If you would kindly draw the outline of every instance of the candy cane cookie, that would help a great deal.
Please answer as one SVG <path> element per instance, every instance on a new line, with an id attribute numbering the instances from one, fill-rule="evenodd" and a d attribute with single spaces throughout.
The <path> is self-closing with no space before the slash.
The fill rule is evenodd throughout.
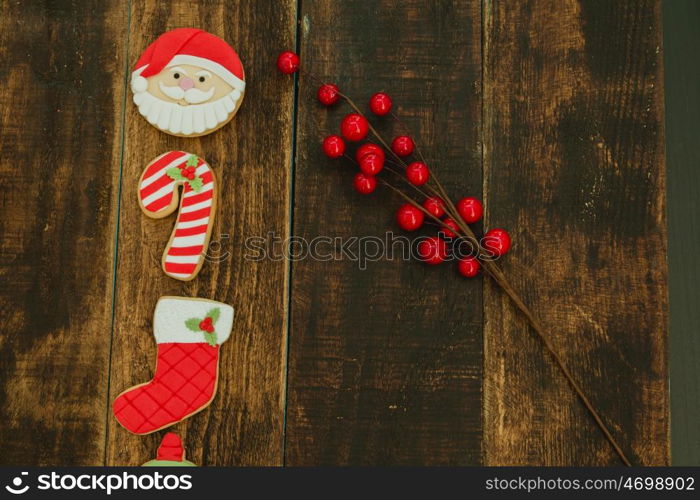
<path id="1" fill-rule="evenodd" d="M 216 207 L 216 182 L 213 170 L 202 158 L 184 151 L 171 151 L 158 157 L 147 166 L 141 176 L 139 183 L 139 203 L 144 214 L 150 218 L 159 219 L 172 214 L 179 205 L 177 220 L 162 256 L 162 267 L 166 275 L 179 280 L 188 281 L 196 277 L 204 261 L 204 257 L 214 220 Z M 181 197 L 179 186 L 183 186 Z"/>

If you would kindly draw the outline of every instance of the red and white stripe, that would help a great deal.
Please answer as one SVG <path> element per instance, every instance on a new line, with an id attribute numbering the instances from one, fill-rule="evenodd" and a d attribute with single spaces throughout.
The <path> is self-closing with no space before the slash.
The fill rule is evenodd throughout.
<path id="1" fill-rule="evenodd" d="M 211 167 L 199 157 L 195 173 L 204 182 L 200 192 L 193 191 L 187 182 L 173 180 L 166 173 L 169 168 L 185 165 L 191 154 L 183 151 L 172 151 L 161 156 L 146 168 L 142 175 L 139 187 L 139 194 L 142 208 L 148 217 L 159 218 L 167 216 L 175 210 L 177 201 L 178 185 L 184 185 L 177 221 L 163 255 L 163 268 L 165 273 L 173 278 L 186 281 L 194 278 L 201 267 L 214 218 L 213 208 L 215 207 L 216 195 L 215 179 Z"/>

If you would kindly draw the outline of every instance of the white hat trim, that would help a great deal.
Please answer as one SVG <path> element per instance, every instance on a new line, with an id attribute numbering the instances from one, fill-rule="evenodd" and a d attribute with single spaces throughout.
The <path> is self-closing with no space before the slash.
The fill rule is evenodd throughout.
<path id="1" fill-rule="evenodd" d="M 183 54 L 179 54 L 174 56 L 168 64 L 164 68 L 183 64 L 197 66 L 211 71 L 220 77 L 233 88 L 238 90 L 242 93 L 245 88 L 245 82 L 236 76 L 223 66 L 218 63 L 208 59 L 190 55 Z M 137 90 L 133 87 L 138 79 L 143 71 L 148 65 L 144 65 L 136 70 L 132 73 L 132 89 L 135 91 L 142 91 L 146 89 Z M 142 88 L 139 82 L 138 88 Z"/>

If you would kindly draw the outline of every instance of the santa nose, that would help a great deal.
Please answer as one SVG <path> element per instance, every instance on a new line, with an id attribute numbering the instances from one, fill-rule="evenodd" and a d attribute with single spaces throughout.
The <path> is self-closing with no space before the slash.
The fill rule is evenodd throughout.
<path id="1" fill-rule="evenodd" d="M 183 90 L 187 90 L 193 87 L 194 87 L 194 82 L 191 78 L 184 77 L 180 79 L 179 83 L 179 87 L 183 89 Z"/>

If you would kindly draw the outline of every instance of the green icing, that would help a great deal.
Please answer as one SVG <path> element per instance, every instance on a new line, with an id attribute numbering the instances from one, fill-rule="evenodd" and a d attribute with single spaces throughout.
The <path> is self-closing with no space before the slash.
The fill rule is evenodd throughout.
<path id="1" fill-rule="evenodd" d="M 208 344 L 212 346 L 216 346 L 217 342 L 217 337 L 216 332 L 210 332 L 212 333 L 204 332 L 204 337 Z"/>
<path id="2" fill-rule="evenodd" d="M 143 466 L 166 467 L 196 467 L 196 464 L 186 460 L 181 461 L 177 461 L 161 460 L 154 459 L 147 462 L 143 464 Z"/>
<path id="3" fill-rule="evenodd" d="M 220 315 L 220 308 L 212 308 L 206 315 L 206 317 L 210 317 L 212 321 L 213 324 L 217 324 L 216 323 Z"/>
<path id="4" fill-rule="evenodd" d="M 185 321 L 185 324 L 188 329 L 195 332 L 200 332 L 200 329 L 199 324 L 201 320 L 197 318 L 190 318 Z"/>

